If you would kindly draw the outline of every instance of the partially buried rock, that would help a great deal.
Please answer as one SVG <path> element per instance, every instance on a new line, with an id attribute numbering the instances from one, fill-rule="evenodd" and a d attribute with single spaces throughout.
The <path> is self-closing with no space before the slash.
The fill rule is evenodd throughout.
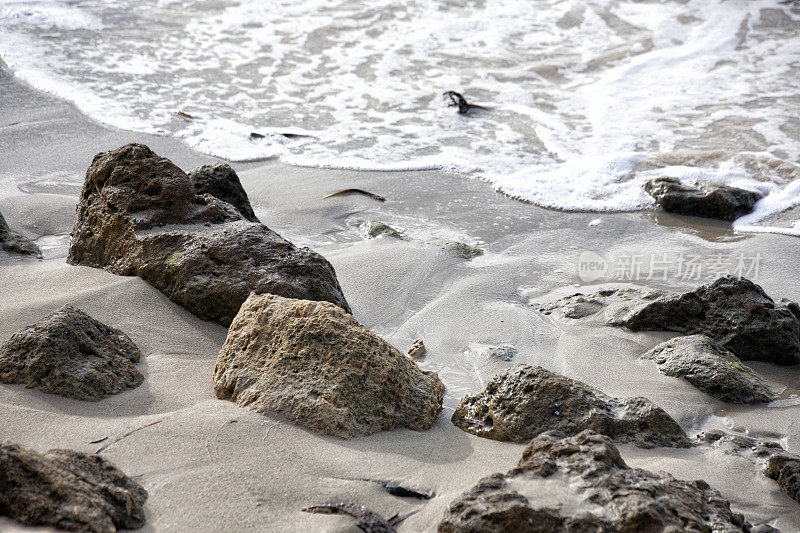
<path id="1" fill-rule="evenodd" d="M 383 236 L 402 240 L 405 238 L 400 231 L 380 221 L 367 220 L 358 226 L 364 234 L 369 238 L 375 238 Z"/>
<path id="2" fill-rule="evenodd" d="M 704 180 L 697 180 L 692 184 L 684 184 L 677 178 L 662 177 L 649 180 L 645 183 L 644 188 L 665 211 L 681 214 L 713 218 L 732 221 L 752 211 L 754 204 L 764 196 L 760 193 Z"/>
<path id="3" fill-rule="evenodd" d="M 140 360 L 140 350 L 123 332 L 105 325 L 79 310 L 67 305 L 36 323 L 13 335 L 0 349 L 0 381 L 7 383 L 20 383 L 32 388 L 38 388 L 44 392 L 82 400 L 97 401 L 107 396 L 141 385 L 143 377 L 133 364 Z"/>
<path id="4" fill-rule="evenodd" d="M 483 479 L 474 487 L 451 504 L 438 528 L 439 533 L 498 531 L 523 532 L 677 531 L 750 531 L 751 526 L 742 515 L 731 511 L 730 504 L 704 481 L 680 481 L 665 473 L 655 473 L 641 469 L 628 467 L 609 438 L 591 431 L 585 431 L 569 438 L 555 430 L 540 435 L 527 446 L 518 467 L 505 474 L 498 473 Z"/>
<path id="5" fill-rule="evenodd" d="M 728 276 L 719 279 L 712 283 L 681 295 L 669 294 L 658 298 L 633 313 L 621 323 L 632 330 L 664 330 L 690 334 L 704 334 L 712 338 L 741 359 L 769 362 L 785 365 L 793 365 L 800 362 L 800 321 L 790 309 L 781 304 L 776 304 L 760 287 L 747 279 Z"/>
<path id="6" fill-rule="evenodd" d="M 452 416 L 452 422 L 465 431 L 489 439 L 526 443 L 544 431 L 557 430 L 569 435 L 574 435 L 586 429 L 591 429 L 622 442 L 634 442 L 638 447 L 649 448 L 659 446 L 688 447 L 690 443 L 684 431 L 667 413 L 645 398 L 618 399 L 609 397 L 587 385 L 538 367 L 523 365 L 498 376 L 489 383 L 484 391 L 474 396 L 464 396 Z"/>
<path id="7" fill-rule="evenodd" d="M 543 305 L 536 305 L 539 312 L 559 318 L 571 319 L 575 320 L 588 318 L 603 325 L 618 326 L 636 310 L 667 294 L 664 290 L 640 288 L 622 288 L 620 289 L 604 289 L 588 295 L 577 293 Z"/>
<path id="8" fill-rule="evenodd" d="M 444 386 L 435 372 L 421 371 L 413 361 L 359 323 L 342 309 L 330 303 L 290 299 L 272 295 L 252 295 L 244 304 L 230 327 L 226 341 L 218 357 L 214 372 L 214 390 L 218 398 L 227 399 L 262 412 L 277 412 L 296 423 L 319 433 L 347 438 L 403 427 L 415 430 L 427 430 L 432 426 L 444 392 Z"/>
<path id="9" fill-rule="evenodd" d="M 188 175 L 197 194 L 201 195 L 207 193 L 234 206 L 245 219 L 251 222 L 260 223 L 254 212 L 248 197 L 235 171 L 227 163 L 215 163 L 201 166 L 190 171 Z"/>
<path id="10" fill-rule="evenodd" d="M 14 231 L 9 226 L 0 212 L 0 247 L 7 252 L 35 256 L 41 258 L 41 251 L 37 245 L 22 235 Z"/>
<path id="11" fill-rule="evenodd" d="M 768 458 L 764 470 L 764 474 L 769 478 L 775 480 L 784 492 L 795 501 L 800 502 L 800 459 L 797 455 L 785 453 L 776 453 Z"/>
<path id="12" fill-rule="evenodd" d="M 739 360 L 736 356 L 722 346 L 705 335 L 694 335 L 674 338 L 660 344 L 640 357 L 652 360 L 658 365 L 660 372 L 666 375 L 684 379 L 702 391 L 724 402 L 746 404 L 770 402 L 775 396 L 759 375 Z"/>
<path id="13" fill-rule="evenodd" d="M 63 530 L 102 533 L 112 533 L 120 529 L 137 529 L 145 524 L 144 504 L 147 497 L 145 489 L 113 465 L 98 455 L 90 455 L 70 450 L 51 450 L 43 454 L 11 442 L 0 444 L 0 516 L 6 516 L 28 526 L 47 526 Z"/>
<path id="14" fill-rule="evenodd" d="M 299 249 L 262 224 L 247 222 L 233 206 L 209 194 L 196 195 L 189 177 L 167 159 L 158 156 L 144 145 L 130 144 L 116 150 L 98 154 L 87 172 L 68 258 L 70 264 L 103 268 L 115 274 L 139 276 L 198 317 L 228 325 L 251 292 L 280 294 L 288 297 L 329 301 L 349 311 L 332 266 L 320 255 L 308 249 Z"/>

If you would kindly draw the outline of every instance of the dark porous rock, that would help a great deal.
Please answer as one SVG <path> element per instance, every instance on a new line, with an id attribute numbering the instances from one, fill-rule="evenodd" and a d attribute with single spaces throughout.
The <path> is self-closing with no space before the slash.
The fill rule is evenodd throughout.
<path id="1" fill-rule="evenodd" d="M 188 174 L 195 191 L 198 195 L 209 194 L 234 206 L 245 219 L 251 222 L 260 223 L 254 212 L 248 197 L 235 171 L 227 163 L 216 163 L 204 165 L 192 170 Z"/>
<path id="2" fill-rule="evenodd" d="M 0 247 L 7 252 L 25 255 L 30 255 L 41 258 L 42 256 L 41 251 L 37 245 L 25 237 L 14 231 L 9 226 L 0 212 Z"/>
<path id="3" fill-rule="evenodd" d="M 764 470 L 764 474 L 769 478 L 775 480 L 784 492 L 795 501 L 800 502 L 800 459 L 797 455 L 785 453 L 776 453 L 768 458 Z"/>
<path id="4" fill-rule="evenodd" d="M 691 185 L 684 184 L 677 178 L 662 177 L 648 180 L 643 187 L 665 211 L 679 214 L 706 217 L 732 221 L 752 211 L 754 204 L 764 196 L 760 193 L 704 180 L 697 180 Z"/>
<path id="5" fill-rule="evenodd" d="M 681 295 L 672 294 L 663 296 L 632 313 L 622 324 L 633 331 L 646 330 L 659 330 L 674 331 L 687 334 L 704 334 L 715 340 L 742 360 L 751 360 L 777 363 L 781 365 L 793 365 L 800 362 L 800 322 L 791 310 L 782 304 L 777 304 L 765 293 L 761 287 L 746 279 L 727 276 L 699 288 Z"/>
<path id="6" fill-rule="evenodd" d="M 140 360 L 140 350 L 123 332 L 105 325 L 77 309 L 67 305 L 14 335 L 0 347 L 0 381 L 6 383 L 21 383 L 30 388 L 38 388 L 44 392 L 82 400 L 95 401 L 140 385 L 144 378 L 132 364 Z"/>
<path id="7" fill-rule="evenodd" d="M 736 356 L 712 339 L 704 335 L 693 335 L 674 338 L 660 344 L 640 357 L 652 360 L 658 365 L 660 372 L 666 375 L 684 379 L 700 390 L 724 402 L 744 404 L 762 403 L 769 402 L 774 398 L 774 394 L 756 372 L 741 362 Z"/>
<path id="8" fill-rule="evenodd" d="M 332 266 L 321 256 L 310 250 L 298 248 L 265 226 L 246 221 L 233 206 L 209 194 L 196 195 L 189 177 L 168 160 L 158 156 L 144 145 L 130 144 L 119 149 L 97 155 L 87 172 L 68 258 L 70 264 L 103 268 L 115 274 L 139 276 L 198 317 L 228 326 L 250 292 L 279 294 L 291 297 L 329 301 L 349 311 Z"/>
<path id="9" fill-rule="evenodd" d="M 415 430 L 426 430 L 432 427 L 445 389 L 435 372 L 421 371 L 413 361 L 363 326 L 341 308 L 327 302 L 290 299 L 268 294 L 253 294 L 243 305 L 230 327 L 226 341 L 218 357 L 213 376 L 216 396 L 264 413 L 277 412 L 296 423 L 319 433 L 347 438 L 403 427 Z"/>
<path id="10" fill-rule="evenodd" d="M 680 481 L 665 473 L 656 473 L 627 466 L 609 437 L 587 430 L 569 438 L 555 430 L 541 434 L 526 447 L 518 467 L 505 474 L 494 474 L 483 479 L 473 488 L 451 503 L 438 527 L 439 533 L 471 533 L 495 531 L 550 533 L 570 532 L 701 531 L 749 532 L 751 527 L 741 515 L 731 511 L 730 504 L 704 481 Z"/>
<path id="11" fill-rule="evenodd" d="M 615 399 L 579 382 L 538 367 L 523 365 L 498 376 L 491 381 L 483 392 L 473 396 L 464 396 L 452 417 L 452 422 L 465 431 L 489 439 L 526 443 L 544 431 L 557 430 L 569 435 L 574 435 L 586 429 L 591 429 L 621 442 L 634 442 L 638 447 L 649 448 L 658 446 L 689 447 L 690 442 L 678 423 L 664 411 L 645 398 Z"/>
<path id="12" fill-rule="evenodd" d="M 112 533 L 120 529 L 137 529 L 145 524 L 144 504 L 147 496 L 145 489 L 113 465 L 98 455 L 90 455 L 70 450 L 51 450 L 43 454 L 11 442 L 0 443 L 0 516 L 6 516 L 28 526 L 48 526 L 62 530 L 101 533 Z"/>

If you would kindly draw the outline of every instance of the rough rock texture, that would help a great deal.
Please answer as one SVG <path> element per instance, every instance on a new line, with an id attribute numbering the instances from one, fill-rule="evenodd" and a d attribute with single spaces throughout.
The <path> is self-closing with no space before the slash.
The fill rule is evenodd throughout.
<path id="1" fill-rule="evenodd" d="M 96 401 L 129 388 L 134 388 L 142 383 L 143 377 L 132 364 L 140 360 L 140 350 L 123 332 L 105 325 L 77 309 L 67 305 L 14 335 L 0 347 L 0 381 L 7 383 L 21 383 L 30 388 L 37 388 L 45 392 L 82 400 Z"/>
<path id="2" fill-rule="evenodd" d="M 42 254 L 38 246 L 27 238 L 12 230 L 10 228 L 0 212 L 0 248 L 10 253 L 16 253 L 26 255 L 32 255 L 41 258 Z"/>
<path id="3" fill-rule="evenodd" d="M 461 242 L 445 242 L 440 244 L 441 247 L 457 257 L 469 260 L 484 255 L 484 250 L 478 247 Z"/>
<path id="4" fill-rule="evenodd" d="M 698 443 L 710 444 L 714 448 L 720 449 L 727 454 L 743 456 L 748 456 L 756 462 L 763 462 L 763 472 L 765 476 L 776 481 L 782 490 L 790 497 L 796 501 L 800 502 L 800 456 L 786 451 L 782 447 L 778 442 L 737 435 L 728 434 L 718 430 L 711 430 L 701 433 L 697 438 Z"/>
<path id="5" fill-rule="evenodd" d="M 0 444 L 0 516 L 6 516 L 28 526 L 49 526 L 62 530 L 103 533 L 114 532 L 118 529 L 134 529 L 142 527 L 145 521 L 144 504 L 148 494 L 141 486 L 99 455 L 89 455 L 70 450 L 51 450 L 43 454 L 11 442 Z"/>
<path id="6" fill-rule="evenodd" d="M 476 435 L 496 440 L 525 443 L 544 431 L 557 430 L 569 435 L 574 435 L 586 429 L 591 429 L 621 442 L 633 442 L 644 449 L 659 446 L 687 447 L 691 444 L 681 427 L 664 411 L 645 398 L 632 398 L 622 399 L 610 398 L 582 383 L 537 367 L 523 365 L 498 376 L 490 382 L 482 393 L 462 398 L 452 417 L 452 422 L 463 430 Z"/>
<path id="7" fill-rule="evenodd" d="M 653 360 L 663 374 L 684 379 L 700 390 L 724 402 L 747 404 L 769 402 L 774 398 L 774 394 L 755 371 L 743 364 L 736 356 L 712 339 L 704 335 L 694 335 L 686 337 L 677 337 L 660 344 L 640 357 Z"/>
<path id="8" fill-rule="evenodd" d="M 380 236 L 384 236 L 403 240 L 405 238 L 400 231 L 380 221 L 367 220 L 359 226 L 360 230 L 369 238 L 376 238 Z"/>
<path id="9" fill-rule="evenodd" d="M 729 503 L 703 481 L 688 482 L 675 479 L 667 474 L 656 474 L 645 470 L 628 467 L 609 438 L 587 430 L 569 438 L 555 430 L 540 435 L 527 446 L 518 467 L 505 474 L 495 474 L 485 478 L 451 504 L 438 528 L 439 533 L 503 531 L 508 532 L 629 532 L 692 531 L 717 532 L 750 531 L 750 526 L 742 515 L 731 512 Z"/>
<path id="10" fill-rule="evenodd" d="M 192 170 L 188 174 L 195 192 L 199 195 L 210 194 L 215 197 L 234 206 L 245 219 L 251 222 L 260 223 L 253 210 L 248 197 L 235 171 L 227 163 L 215 163 L 204 165 Z"/>
<path id="11" fill-rule="evenodd" d="M 273 295 L 252 295 L 244 304 L 230 327 L 226 341 L 218 357 L 214 372 L 214 389 L 218 398 L 231 400 L 242 406 L 250 406 L 260 412 L 277 412 L 298 424 L 320 433 L 346 438 L 402 427 L 417 430 L 428 430 L 433 423 L 445 389 L 436 373 L 421 371 L 413 361 L 363 326 L 340 308 L 329 303 L 289 299 Z"/>
<path id="12" fill-rule="evenodd" d="M 333 268 L 323 257 L 308 249 L 299 249 L 265 226 L 245 221 L 234 207 L 208 194 L 196 195 L 190 180 L 178 167 L 141 144 L 129 144 L 119 149 L 97 155 L 87 172 L 68 258 L 68 263 L 103 268 L 120 275 L 137 275 L 200 318 L 228 325 L 250 292 L 279 294 L 290 297 L 329 301 L 349 311 Z"/>
<path id="13" fill-rule="evenodd" d="M 714 218 L 732 221 L 750 212 L 757 201 L 764 197 L 760 193 L 704 180 L 696 180 L 692 185 L 682 184 L 678 178 L 661 177 L 647 181 L 644 186 L 645 191 L 652 196 L 659 205 L 666 211 L 680 214 Z"/>
<path id="14" fill-rule="evenodd" d="M 741 359 L 771 362 L 783 365 L 793 365 L 800 362 L 800 322 L 790 309 L 773 301 L 761 287 L 746 279 L 727 276 L 692 291 L 679 295 L 670 294 L 659 298 L 633 313 L 622 324 L 632 330 L 664 330 L 690 334 L 702 333 L 714 339 Z"/>

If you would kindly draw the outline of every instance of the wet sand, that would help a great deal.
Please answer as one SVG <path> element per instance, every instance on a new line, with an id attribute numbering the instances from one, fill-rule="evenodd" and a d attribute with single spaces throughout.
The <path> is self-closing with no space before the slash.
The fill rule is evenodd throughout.
<path id="1" fill-rule="evenodd" d="M 798 240 L 791 237 L 763 234 L 737 236 L 723 223 L 657 213 L 562 213 L 511 200 L 482 182 L 437 172 L 369 173 L 291 167 L 275 161 L 234 165 L 261 221 L 296 244 L 312 246 L 332 263 L 356 318 L 404 352 L 415 338 L 423 338 L 428 349 L 422 368 L 438 371 L 447 388 L 442 411 L 428 432 L 400 430 L 345 441 L 316 434 L 273 416 L 264 416 L 214 398 L 211 376 L 216 356 L 225 339 L 225 327 L 201 321 L 140 280 L 64 263 L 84 171 L 95 153 L 140 141 L 186 170 L 214 160 L 174 140 L 110 129 L 91 121 L 69 105 L 20 84 L 0 66 L 0 92 L 8 96 L 0 108 L 0 210 L 12 227 L 37 240 L 45 250 L 44 261 L 0 254 L 0 341 L 68 302 L 131 336 L 145 355 L 138 367 L 146 379 L 140 387 L 95 403 L 66 399 L 16 385 L 0 385 L 0 440 L 12 440 L 41 451 L 56 447 L 95 452 L 94 440 L 118 435 L 150 422 L 164 420 L 113 445 L 102 454 L 140 482 L 149 493 L 145 531 L 186 530 L 355 530 L 351 518 L 301 513 L 304 506 L 345 501 L 366 506 L 386 516 L 420 509 L 400 526 L 401 531 L 435 530 L 448 504 L 482 477 L 517 465 L 523 446 L 477 438 L 451 425 L 450 416 L 462 395 L 479 391 L 494 374 L 518 363 L 536 364 L 596 387 L 613 396 L 645 396 L 669 412 L 691 436 L 709 427 L 779 439 L 788 450 L 800 453 L 799 407 L 729 406 L 701 393 L 683 381 L 661 375 L 653 364 L 635 358 L 670 335 L 559 323 L 536 312 L 533 303 L 633 280 L 583 283 L 578 275 L 578 257 L 586 250 L 611 256 L 698 255 L 708 267 L 717 255 L 760 258 L 756 281 L 772 296 L 800 300 Z M 626 445 L 619 448 L 630 465 L 669 472 L 681 479 L 705 479 L 753 523 L 767 522 L 787 530 L 800 529 L 800 508 L 750 461 L 707 448 L 642 450 Z M 520 350 L 512 362 L 489 365 L 464 352 L 473 344 L 513 344 Z M 788 396 L 796 392 L 800 369 L 752 364 Z M 402 230 L 408 239 L 366 239 L 357 226 L 364 220 L 382 221 Z M 428 502 L 394 497 L 368 479 L 396 482 L 437 495 Z M 709 280 L 666 278 L 639 279 L 637 284 L 684 291 Z M 455 241 L 478 245 L 486 253 L 472 260 L 456 257 L 440 244 Z M 351 186 L 386 196 L 385 204 L 362 196 L 320 197 Z M 14 525 L 2 519 L 0 529 Z"/>

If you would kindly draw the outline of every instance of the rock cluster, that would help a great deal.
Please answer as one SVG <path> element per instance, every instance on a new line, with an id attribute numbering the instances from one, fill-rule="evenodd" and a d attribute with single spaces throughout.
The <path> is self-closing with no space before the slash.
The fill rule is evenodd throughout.
<path id="1" fill-rule="evenodd" d="M 201 195 L 206 193 L 232 205 L 247 220 L 251 222 L 260 223 L 253 210 L 248 197 L 235 171 L 227 163 L 215 163 L 201 166 L 190 171 L 188 175 L 196 194 Z"/>
<path id="2" fill-rule="evenodd" d="M 89 455 L 70 450 L 51 450 L 43 454 L 11 442 L 0 443 L 0 516 L 6 516 L 28 526 L 47 526 L 63 530 L 100 533 L 112 533 L 120 529 L 136 529 L 144 526 L 145 516 L 143 506 L 148 494 L 137 482 L 128 477 L 116 467 L 98 455 Z"/>
<path id="3" fill-rule="evenodd" d="M 347 438 L 403 427 L 416 430 L 426 430 L 432 426 L 444 392 L 444 386 L 435 373 L 420 370 L 413 361 L 363 326 L 341 308 L 327 302 L 290 299 L 267 294 L 250 296 L 232 323 L 214 370 L 214 389 L 218 398 L 227 399 L 262 412 L 277 412 L 296 423 L 319 433 Z"/>
<path id="4" fill-rule="evenodd" d="M 140 360 L 140 351 L 127 335 L 96 320 L 79 310 L 67 305 L 14 335 L 0 347 L 0 381 L 6 383 L 21 383 L 31 388 L 38 388 L 44 392 L 82 400 L 96 401 L 129 388 L 134 388 L 142 383 L 143 377 L 133 365 Z"/>
<path id="5" fill-rule="evenodd" d="M 10 253 L 16 253 L 24 255 L 32 255 L 41 258 L 41 251 L 37 245 L 25 237 L 14 231 L 10 228 L 0 212 L 0 248 Z"/>
<path id="6" fill-rule="evenodd" d="M 622 442 L 634 442 L 638 447 L 649 448 L 660 446 L 687 447 L 691 444 L 681 427 L 664 411 L 645 398 L 618 399 L 609 397 L 582 383 L 537 367 L 522 365 L 494 378 L 480 394 L 463 397 L 452 417 L 452 422 L 463 430 L 476 435 L 496 440 L 525 443 L 545 431 L 556 430 L 572 436 L 588 428 Z"/>
<path id="7" fill-rule="evenodd" d="M 743 364 L 736 356 L 712 339 L 704 335 L 693 335 L 685 337 L 677 337 L 660 344 L 640 357 L 653 360 L 663 374 L 684 379 L 700 390 L 724 402 L 746 404 L 769 402 L 774 398 L 774 394 L 755 371 Z"/>
<path id="8" fill-rule="evenodd" d="M 757 201 L 764 197 L 761 193 L 704 180 L 697 180 L 692 184 L 684 184 L 677 178 L 662 177 L 649 180 L 645 183 L 644 188 L 665 211 L 681 214 L 713 218 L 732 221 L 750 212 Z"/>
<path id="9" fill-rule="evenodd" d="M 675 479 L 669 475 L 628 467 L 609 437 L 587 430 L 569 438 L 556 431 L 548 431 L 540 435 L 527 446 L 517 467 L 506 474 L 496 474 L 486 477 L 450 505 L 438 527 L 440 533 L 496 531 L 530 532 L 619 531 L 750 531 L 750 526 L 741 515 L 731 511 L 729 502 L 724 499 L 704 481 L 687 482 Z"/>
<path id="10" fill-rule="evenodd" d="M 289 297 L 329 301 L 349 311 L 333 268 L 323 257 L 308 249 L 299 249 L 265 226 L 244 220 L 235 207 L 209 194 L 196 194 L 190 178 L 169 160 L 158 156 L 144 145 L 130 144 L 116 150 L 98 154 L 88 169 L 80 201 L 68 258 L 70 264 L 104 268 L 115 274 L 139 276 L 198 317 L 228 325 L 250 292 L 279 294 Z"/>
<path id="11" fill-rule="evenodd" d="M 646 330 L 663 330 L 689 334 L 703 334 L 715 340 L 742 360 L 751 360 L 777 363 L 781 365 L 792 365 L 800 363 L 800 322 L 790 308 L 780 303 L 776 304 L 759 286 L 746 279 L 727 276 L 682 295 L 669 294 L 659 298 L 632 313 L 622 324 L 633 331 Z"/>

